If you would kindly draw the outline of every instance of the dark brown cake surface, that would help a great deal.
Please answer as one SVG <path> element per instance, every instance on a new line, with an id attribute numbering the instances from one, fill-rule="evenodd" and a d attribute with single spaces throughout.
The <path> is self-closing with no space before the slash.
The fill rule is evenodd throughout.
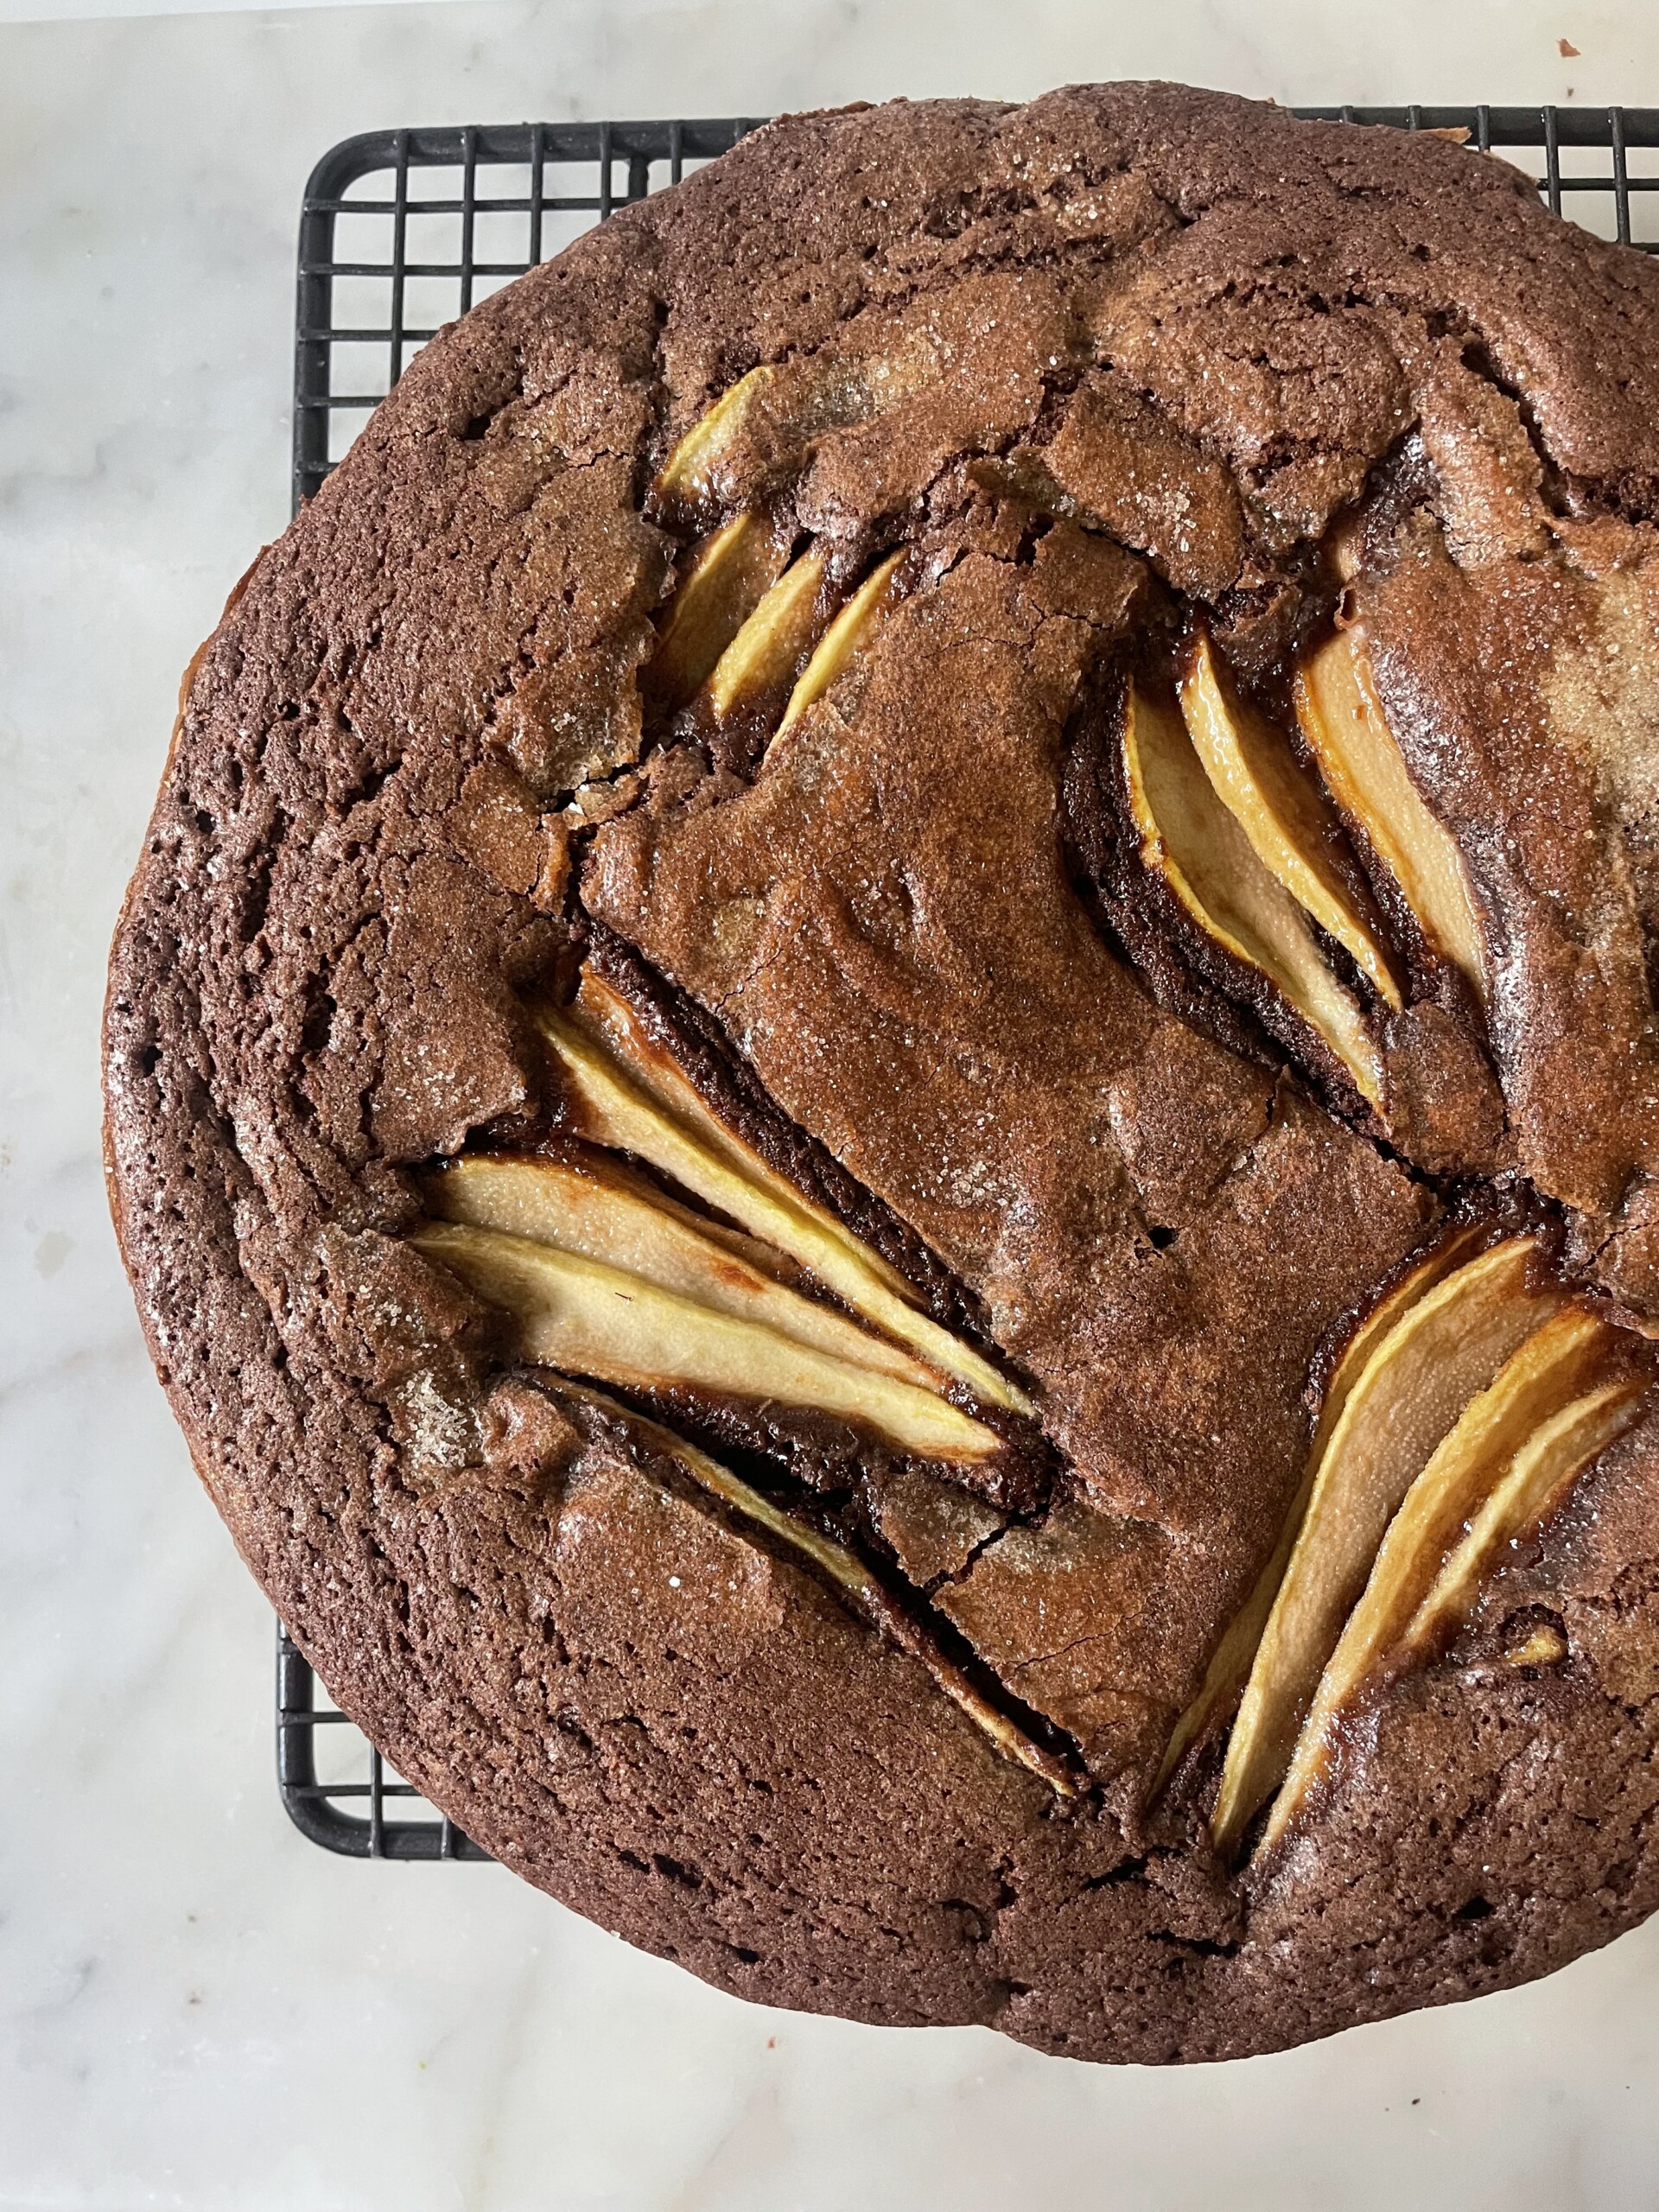
<path id="1" fill-rule="evenodd" d="M 203 1478 L 251 1567 L 343 1708 L 468 1834 L 575 1910 L 753 1998 L 891 2023 L 984 2022 L 1044 2048 L 1122 2062 L 1241 2055 L 1535 1976 L 1637 1923 L 1659 1903 L 1659 1423 L 1643 1395 L 1659 1313 L 1659 270 L 1551 219 L 1516 173 L 1469 149 L 1166 86 L 1059 92 L 1027 107 L 907 103 L 782 121 L 486 303 L 425 350 L 311 505 L 251 571 L 197 661 L 111 967 L 106 1130 L 113 1209 L 153 1353 Z M 1563 1390 L 1491 1460 L 1520 1499 L 1535 1435 L 1586 1408 L 1449 1604 L 1497 1475 L 1412 1557 L 1414 1601 L 1331 1713 L 1304 1794 L 1224 1809 L 1251 1689 L 1223 1662 L 1298 1534 L 1352 1522 L 1308 1491 L 1343 1404 L 1453 1263 L 1490 1274 L 1522 1249 L 1516 1327 L 1446 1413 L 1446 1436 L 1556 1323 Z M 1321 734 L 1319 683 L 1349 654 L 1427 844 L 1397 861 Z M 1320 892 L 1287 893 L 1200 738 L 1214 726 L 1301 793 Z M 1402 1475 L 1319 1663 L 1334 1669 L 1410 1532 Z M 625 1327 L 590 1302 L 644 1237 L 652 1293 Z M 574 1192 L 573 1229 L 499 1211 Z"/>

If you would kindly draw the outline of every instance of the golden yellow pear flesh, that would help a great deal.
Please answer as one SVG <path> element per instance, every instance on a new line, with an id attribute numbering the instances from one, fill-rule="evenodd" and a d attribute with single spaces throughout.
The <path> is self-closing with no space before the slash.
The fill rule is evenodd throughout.
<path id="1" fill-rule="evenodd" d="M 1389 872 L 1430 946 L 1460 970 L 1483 1001 L 1487 993 L 1484 950 L 1472 890 L 1459 847 L 1418 791 L 1377 696 L 1363 626 L 1357 623 L 1339 631 L 1299 664 L 1294 690 L 1298 726 L 1338 808 L 1363 833 L 1380 863 Z"/>
<path id="2" fill-rule="evenodd" d="M 1211 1829 L 1218 1851 L 1231 1854 L 1256 1812 L 1280 1787 L 1321 1675 L 1363 1587 L 1386 1529 L 1406 1492 L 1465 1408 L 1536 1326 L 1560 1306 L 1564 1294 L 1532 1278 L 1538 1257 L 1535 1239 L 1510 1239 L 1459 1267 L 1412 1304 L 1370 1349 L 1325 1440 L 1302 1521 L 1255 1655 L 1230 1741 Z"/>
<path id="3" fill-rule="evenodd" d="M 1458 1535 L 1525 1446 L 1606 1360 L 1614 1333 L 1606 1323 L 1581 1306 L 1570 1306 L 1541 1324 L 1512 1352 L 1488 1386 L 1473 1397 L 1411 1484 L 1388 1526 L 1365 1583 L 1319 1680 L 1262 1840 L 1262 1853 L 1274 1847 L 1329 1762 L 1332 1726 L 1341 1710 L 1382 1659 L 1403 1640 L 1414 1611 L 1425 1599 Z"/>
<path id="4" fill-rule="evenodd" d="M 1452 1232 L 1414 1263 L 1354 1329 L 1331 1374 L 1303 1474 L 1284 1518 L 1274 1549 L 1211 1658 L 1200 1689 L 1177 1722 L 1154 1786 L 1160 1789 L 1191 1745 L 1205 1738 L 1240 1699 L 1281 1586 L 1332 1436 L 1351 1390 L 1376 1346 L 1408 1309 L 1472 1252 L 1487 1232 L 1478 1227 L 1466 1227 Z"/>
<path id="5" fill-rule="evenodd" d="M 704 684 L 736 636 L 780 575 L 789 557 L 789 536 L 759 513 L 745 512 L 714 533 L 697 548 L 662 621 L 657 647 L 645 670 L 643 682 L 647 696 L 671 712 L 686 704 Z"/>
<path id="6" fill-rule="evenodd" d="M 614 1171 L 552 1159 L 480 1154 L 467 1156 L 428 1179 L 425 1187 L 429 1211 L 439 1217 L 546 1243 L 633 1274 L 720 1312 L 756 1320 L 841 1359 L 937 1393 L 941 1382 L 936 1372 L 824 1305 L 803 1295 L 708 1231 L 690 1213 Z"/>
<path id="7" fill-rule="evenodd" d="M 1132 685 L 1124 708 L 1123 745 L 1127 788 L 1143 866 L 1161 879 L 1198 925 L 1235 959 L 1260 973 L 1327 1046 L 1369 1105 L 1380 1106 L 1383 1084 L 1380 1057 L 1361 1009 L 1326 963 L 1298 905 L 1258 858 L 1244 832 L 1217 797 L 1201 764 L 1174 701 Z"/>
<path id="8" fill-rule="evenodd" d="M 763 364 L 745 375 L 726 391 L 677 442 L 658 474 L 654 488 L 659 499 L 694 501 L 708 497 L 713 488 L 714 474 L 721 458 L 737 440 L 752 412 L 760 407 L 780 377 L 776 366 Z"/>
<path id="9" fill-rule="evenodd" d="M 925 1363 L 964 1383 L 984 1403 L 1027 1414 L 1030 1402 L 972 1349 L 917 1308 L 894 1285 L 899 1279 L 832 1216 L 817 1207 L 721 1127 L 677 1069 L 671 1105 L 624 1072 L 608 1046 L 561 1014 L 541 1007 L 536 1020 L 561 1063 L 582 1118 L 582 1133 L 594 1141 L 636 1155 L 752 1235 L 796 1261 L 851 1309 Z M 626 1035 L 627 1025 L 613 1020 L 613 1034 Z"/>
<path id="10" fill-rule="evenodd" d="M 449 1268 L 483 1299 L 513 1317 L 518 1356 L 575 1376 L 645 1391 L 683 1389 L 822 1412 L 867 1426 L 906 1453 L 969 1465 L 983 1464 L 1002 1447 L 997 1434 L 934 1393 L 841 1359 L 758 1321 L 713 1309 L 634 1274 L 537 1241 L 468 1224 L 441 1222 L 415 1230 L 410 1241 L 427 1255 Z"/>
<path id="11" fill-rule="evenodd" d="M 776 734 L 781 737 L 847 669 L 857 653 L 869 648 L 892 604 L 892 587 L 904 555 L 897 552 L 878 565 L 830 623 L 793 689 Z"/>
<path id="12" fill-rule="evenodd" d="M 810 550 L 795 560 L 762 598 L 721 654 L 702 691 L 717 721 L 725 721 L 740 707 L 792 685 L 825 624 L 825 563 L 822 555 Z"/>
<path id="13" fill-rule="evenodd" d="M 1429 1649 L 1456 1631 L 1503 1553 L 1581 1471 L 1635 1420 L 1650 1378 L 1645 1375 L 1628 1375 L 1603 1384 L 1566 1405 L 1529 1438 L 1468 1524 L 1465 1536 L 1450 1554 L 1411 1621 L 1405 1640 L 1411 1647 Z M 1539 1663 L 1540 1653 L 1559 1657 L 1560 1652 L 1534 1642 L 1530 1658 L 1524 1645 L 1510 1656 L 1516 1664 Z"/>
<path id="14" fill-rule="evenodd" d="M 1185 725 L 1213 789 L 1245 834 L 1258 858 L 1302 909 L 1347 951 L 1383 1001 L 1398 1011 L 1403 1001 L 1385 947 L 1384 926 L 1374 904 L 1351 882 L 1333 856 L 1344 842 L 1337 814 L 1294 755 L 1287 735 L 1237 695 L 1205 631 L 1194 639 L 1179 688 Z"/>

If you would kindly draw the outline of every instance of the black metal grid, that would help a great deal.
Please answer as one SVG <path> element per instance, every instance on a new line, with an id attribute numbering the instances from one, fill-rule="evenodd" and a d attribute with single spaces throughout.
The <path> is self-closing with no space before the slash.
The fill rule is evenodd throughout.
<path id="1" fill-rule="evenodd" d="M 294 509 L 315 493 L 371 411 L 440 326 L 558 251 L 582 230 L 727 150 L 758 123 L 756 118 L 404 130 L 353 137 L 323 156 L 307 184 L 300 224 L 292 474 Z M 1467 134 L 1470 143 L 1529 169 L 1548 206 L 1605 238 L 1659 253 L 1659 110 L 1411 106 L 1393 108 L 1326 107 L 1297 111 L 1317 119 Z M 394 1773 L 341 1713 L 322 1702 L 312 1669 L 279 1626 L 276 1700 L 277 1775 L 284 1807 L 306 1836 L 335 1853 L 376 1859 L 484 1859 L 488 1856 Z"/>
<path id="2" fill-rule="evenodd" d="M 490 1855 L 433 1808 L 415 1788 L 386 1767 L 380 1754 L 331 1701 L 319 1701 L 320 1687 L 310 1667 L 279 1624 L 277 1631 L 276 1727 L 278 1785 L 283 1805 L 301 1833 L 326 1849 L 346 1855 L 407 1859 L 486 1859 Z M 414 1819 L 390 1815 L 387 1807 L 413 1802 L 421 1810 Z M 317 1730 L 334 1731 L 326 1747 L 320 1745 Z M 351 1808 L 365 1805 L 366 1814 Z"/>
<path id="3" fill-rule="evenodd" d="M 365 134 L 341 143 L 320 161 L 305 189 L 300 230 L 296 327 L 293 482 L 295 507 L 315 493 L 365 417 L 437 327 L 558 251 L 582 230 L 728 149 L 756 124 L 754 119 L 724 119 L 401 130 Z"/>

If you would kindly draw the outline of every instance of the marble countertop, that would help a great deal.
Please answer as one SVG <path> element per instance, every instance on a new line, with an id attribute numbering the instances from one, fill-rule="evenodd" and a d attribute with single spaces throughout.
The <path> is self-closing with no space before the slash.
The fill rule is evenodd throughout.
<path id="1" fill-rule="evenodd" d="M 251 555 L 286 519 L 292 244 L 300 186 L 317 154 L 350 131 L 400 123 L 763 111 L 901 92 L 1023 94 L 1087 76 L 1165 74 L 1293 100 L 1659 100 L 1659 17 L 1640 1 L 1177 0 L 1135 10 L 1082 1 L 551 0 L 77 20 L 75 0 L 0 1 L 0 2204 L 41 2207 L 607 2212 L 1092 2206 L 1284 2212 L 1458 2205 L 1471 2212 L 1612 2212 L 1653 2204 L 1659 2167 L 1659 1922 L 1534 1989 L 1356 2032 L 1301 2053 L 1185 2073 L 1099 2070 L 1030 2055 L 978 2031 L 892 2032 L 770 2012 L 722 1997 L 589 1928 L 491 1867 L 364 1866 L 324 1856 L 289 1827 L 272 1785 L 270 1616 L 197 1487 L 143 1351 L 105 1216 L 98 1158 L 97 1026 L 105 946 L 163 755 L 178 672 Z"/>

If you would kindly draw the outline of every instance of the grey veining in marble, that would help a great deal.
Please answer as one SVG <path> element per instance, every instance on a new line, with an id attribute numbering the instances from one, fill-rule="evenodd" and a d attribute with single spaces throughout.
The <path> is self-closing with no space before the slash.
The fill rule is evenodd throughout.
<path id="1" fill-rule="evenodd" d="M 178 672 L 255 549 L 285 520 L 292 237 L 300 184 L 319 151 L 372 124 L 612 114 L 756 112 L 899 92 L 1021 94 L 1092 74 L 1179 75 L 1288 99 L 1659 99 L 1659 22 L 1643 3 L 1178 0 L 1134 9 L 1095 0 L 935 0 L 874 8 L 848 0 L 564 0 L 19 24 L 57 4 L 3 0 L 0 33 L 0 2205 L 300 2212 L 561 2207 L 561 2212 L 1018 2211 L 1036 2204 L 1294 2212 L 1451 2206 L 1486 2212 L 1635 2212 L 1659 2198 L 1659 1925 L 1531 1991 L 1357 2032 L 1304 2053 L 1189 2074 L 1106 2073 L 1033 2056 L 975 2031 L 902 2034 L 767 2013 L 719 1996 L 575 1920 L 493 1869 L 371 1867 L 326 1859 L 286 1826 L 270 1777 L 269 1615 L 199 1491 L 144 1358 L 105 1219 L 97 1151 L 97 1026 L 105 948 L 163 754 Z"/>

